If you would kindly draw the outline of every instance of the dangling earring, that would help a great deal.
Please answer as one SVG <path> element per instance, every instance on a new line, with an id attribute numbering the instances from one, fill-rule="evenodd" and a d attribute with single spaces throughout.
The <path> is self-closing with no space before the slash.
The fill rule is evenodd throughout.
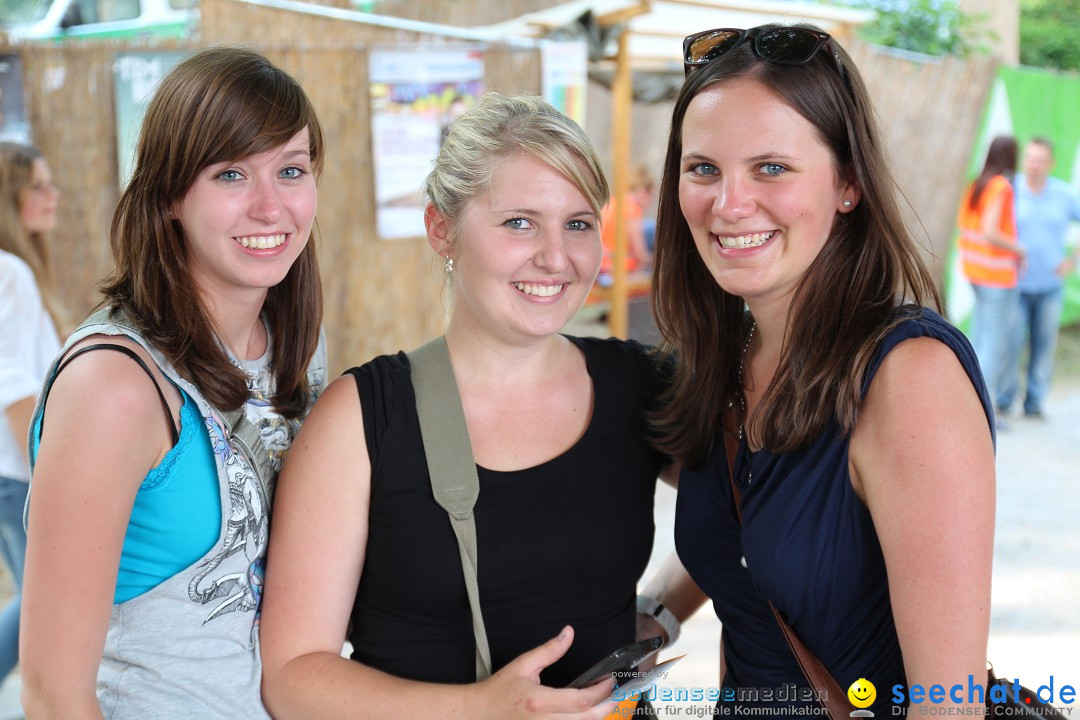
<path id="1" fill-rule="evenodd" d="M 454 268 L 454 260 L 448 256 L 447 256 L 445 260 L 444 267 L 444 271 L 448 274 L 452 273 Z"/>

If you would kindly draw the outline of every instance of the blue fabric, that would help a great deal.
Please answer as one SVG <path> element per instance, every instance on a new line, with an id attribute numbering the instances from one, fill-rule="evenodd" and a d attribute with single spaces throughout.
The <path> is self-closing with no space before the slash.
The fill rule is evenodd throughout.
<path id="1" fill-rule="evenodd" d="M 1059 288 L 1042 293 L 1021 292 L 1019 296 L 1019 320 L 1015 325 L 1011 351 L 1004 369 L 1001 390 L 997 398 L 997 406 L 1008 410 L 1019 391 L 1019 360 L 1026 340 L 1029 349 L 1026 383 L 1026 392 L 1023 404 L 1025 413 L 1041 413 L 1049 390 L 1064 299 L 1063 289 Z"/>
<path id="2" fill-rule="evenodd" d="M 184 403 L 180 411 L 180 433 L 177 443 L 147 475 L 137 493 L 124 539 L 113 603 L 118 604 L 139 596 L 198 561 L 216 543 L 221 531 L 221 505 L 218 475 L 208 433 L 193 399 L 181 389 Z M 33 428 L 32 460 L 36 458 L 40 443 L 42 414 Z"/>
<path id="3" fill-rule="evenodd" d="M 184 404 L 180 411 L 181 425 L 180 436 L 176 444 L 147 476 L 137 494 L 124 540 L 114 601 L 118 604 L 138 596 L 177 574 L 201 558 L 216 542 L 221 531 L 221 506 L 217 472 L 209 436 L 194 402 L 188 394 L 183 392 Z"/>
<path id="4" fill-rule="evenodd" d="M 786 689 L 808 685 L 769 608 L 770 599 L 844 690 L 861 677 L 877 685 L 877 700 L 871 708 L 880 718 L 891 715 L 889 687 L 907 681 L 891 608 L 884 560 L 869 512 L 852 489 L 848 467 L 849 438 L 833 418 L 812 446 L 800 451 L 774 455 L 765 450 L 751 453 L 742 441 L 733 465 L 742 496 L 742 529 L 737 521 L 723 441 L 718 441 L 710 461 L 699 469 L 682 471 L 678 492 L 675 533 L 678 555 L 695 581 L 711 598 L 723 626 L 723 646 L 727 671 L 722 686 L 744 691 L 741 705 L 775 709 L 810 704 L 806 701 L 779 700 Z M 886 354 L 902 340 L 928 336 L 944 343 L 955 352 L 980 397 L 991 433 L 992 407 L 974 354 L 965 337 L 932 310 L 906 309 L 908 316 L 886 336 L 868 368 L 864 394 Z M 779 701 L 753 700 L 745 690 L 772 690 Z"/>
<path id="5" fill-rule="evenodd" d="M 1015 288 L 997 288 L 972 284 L 975 300 L 971 324 L 971 343 L 992 398 L 998 396 L 1004 383 L 1005 366 L 1010 363 L 1009 356 L 1019 312 L 1019 291 Z"/>
<path id="6" fill-rule="evenodd" d="M 1055 272 L 1066 256 L 1066 239 L 1070 222 L 1080 222 L 1080 194 L 1069 184 L 1055 177 L 1048 177 L 1046 185 L 1040 193 L 1033 193 L 1021 176 L 1016 182 L 1016 213 L 1018 241 L 1027 251 L 1026 264 L 1019 277 L 1019 287 L 1022 292 L 1043 293 L 1062 287 L 1063 281 Z"/>
<path id="7" fill-rule="evenodd" d="M 12 575 L 16 590 L 14 596 L 0 614 L 0 682 L 6 677 L 18 662 L 19 616 L 21 603 L 21 590 L 26 547 L 26 536 L 23 524 L 23 512 L 29 487 L 27 483 L 5 477 L 0 477 L 0 552 Z"/>

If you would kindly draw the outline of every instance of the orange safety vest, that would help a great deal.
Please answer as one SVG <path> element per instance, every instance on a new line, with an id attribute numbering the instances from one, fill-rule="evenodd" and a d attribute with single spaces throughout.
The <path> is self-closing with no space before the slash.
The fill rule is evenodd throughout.
<path id="1" fill-rule="evenodd" d="M 615 203 L 613 198 L 602 208 L 601 223 L 601 238 L 603 246 L 603 255 L 600 273 L 612 273 L 614 266 L 615 236 Z M 644 217 L 643 207 L 629 194 L 623 199 L 623 214 L 625 220 L 640 220 Z M 630 255 L 628 247 L 626 259 L 626 271 L 632 272 L 638 269 L 638 260 Z"/>
<path id="2" fill-rule="evenodd" d="M 990 179 L 980 196 L 975 208 L 970 207 L 970 199 L 974 185 L 969 186 L 963 198 L 958 217 L 959 236 L 958 245 L 962 255 L 962 268 L 969 281 L 976 285 L 999 288 L 1016 287 L 1018 280 L 1017 255 L 991 244 L 982 238 L 983 216 L 998 197 L 1002 197 L 1002 211 L 997 230 L 1010 242 L 1017 243 L 1017 235 L 1013 188 L 1005 177 L 998 175 Z"/>

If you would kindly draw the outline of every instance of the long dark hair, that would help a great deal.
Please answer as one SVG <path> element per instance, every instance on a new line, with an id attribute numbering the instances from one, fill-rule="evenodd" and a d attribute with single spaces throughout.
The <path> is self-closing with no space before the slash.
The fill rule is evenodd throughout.
<path id="1" fill-rule="evenodd" d="M 162 81 L 147 110 L 140 135 L 133 175 L 119 202 L 111 225 L 111 242 L 116 267 L 100 288 L 112 305 L 124 309 L 183 376 L 193 382 L 213 405 L 224 410 L 238 409 L 248 398 L 245 374 L 230 361 L 220 342 L 187 265 L 183 227 L 169 216 L 169 209 L 188 192 L 200 172 L 210 164 L 247 157 L 281 146 L 306 127 L 309 132 L 312 165 L 317 178 L 324 159 L 322 130 L 310 101 L 297 82 L 258 53 L 238 48 L 210 48 L 195 53 L 176 66 Z M 270 365 L 275 375 L 274 408 L 288 418 L 302 415 L 309 403 L 306 369 L 317 347 L 322 315 L 322 293 L 313 236 L 279 285 L 269 288 L 263 309 L 273 339 Z"/>
<path id="2" fill-rule="evenodd" d="M 665 349 L 679 357 L 674 380 L 654 421 L 661 434 L 661 448 L 690 468 L 705 462 L 721 429 L 722 417 L 741 391 L 736 372 L 749 330 L 743 298 L 725 292 L 716 282 L 700 257 L 678 201 L 683 121 L 690 102 L 707 87 L 749 76 L 773 91 L 814 126 L 835 159 L 838 176 L 861 190 L 861 200 L 851 212 L 837 215 L 830 238 L 799 283 L 790 310 L 778 369 L 753 418 L 763 445 L 774 452 L 792 451 L 813 442 L 834 414 L 848 432 L 854 427 L 866 368 L 879 341 L 894 323 L 898 296 L 920 305 L 927 301 L 941 307 L 935 286 L 903 221 L 865 85 L 849 56 L 831 40 L 837 61 L 846 69 L 846 82 L 825 48 L 803 66 L 778 65 L 759 59 L 747 43 L 691 73 L 675 103 L 660 193 L 652 304 Z"/>
<path id="3" fill-rule="evenodd" d="M 1013 136 L 997 136 L 991 142 L 984 165 L 979 175 L 974 182 L 969 201 L 969 208 L 976 209 L 979 199 L 986 186 L 993 177 L 1000 175 L 1005 177 L 1011 182 L 1017 168 L 1018 154 L 1018 144 Z"/>

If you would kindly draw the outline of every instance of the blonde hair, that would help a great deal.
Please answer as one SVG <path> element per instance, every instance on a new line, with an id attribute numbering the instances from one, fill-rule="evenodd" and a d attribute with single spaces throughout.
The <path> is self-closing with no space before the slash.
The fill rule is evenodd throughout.
<path id="1" fill-rule="evenodd" d="M 598 217 L 609 196 L 609 188 L 594 147 L 585 132 L 574 122 L 541 98 L 533 96 L 506 96 L 490 93 L 453 123 L 425 183 L 425 195 L 438 211 L 450 221 L 452 238 L 458 231 L 458 220 L 468 202 L 489 188 L 497 162 L 517 151 L 527 152 L 559 171 L 581 191 Z"/>
<path id="2" fill-rule="evenodd" d="M 64 327 L 64 314 L 55 293 L 55 285 L 52 276 L 47 232 L 28 232 L 22 225 L 21 212 L 27 196 L 31 189 L 34 162 L 45 159 L 36 147 L 13 142 L 0 142 L 0 249 L 19 257 L 31 268 L 46 308 L 58 329 Z"/>

